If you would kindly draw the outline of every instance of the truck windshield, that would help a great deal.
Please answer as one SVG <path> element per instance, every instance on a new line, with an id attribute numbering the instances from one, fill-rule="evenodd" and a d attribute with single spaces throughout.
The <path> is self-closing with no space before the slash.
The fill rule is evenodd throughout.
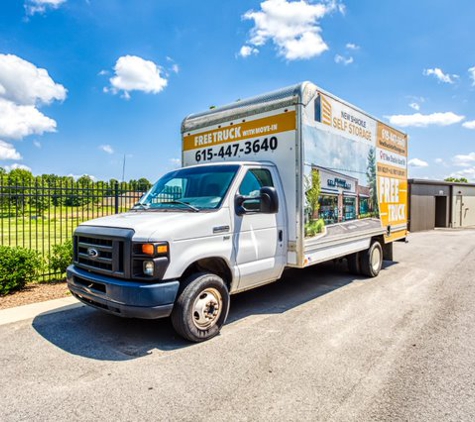
<path id="1" fill-rule="evenodd" d="M 169 173 L 163 176 L 141 199 L 133 208 L 136 210 L 148 209 L 161 210 L 180 210 L 194 212 L 219 208 L 239 168 L 238 164 L 237 165 L 206 166 L 186 168 L 180 169 Z"/>

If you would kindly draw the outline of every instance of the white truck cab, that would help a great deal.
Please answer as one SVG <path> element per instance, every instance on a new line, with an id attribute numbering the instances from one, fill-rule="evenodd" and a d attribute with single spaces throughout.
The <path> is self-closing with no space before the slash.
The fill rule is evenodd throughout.
<path id="1" fill-rule="evenodd" d="M 129 212 L 96 219 L 80 224 L 74 234 L 74 261 L 67 271 L 68 286 L 74 296 L 90 306 L 124 317 L 147 318 L 171 317 L 175 330 L 189 341 L 203 341 L 218 334 L 227 317 L 230 295 L 277 280 L 286 267 L 301 268 L 335 258 L 347 257 L 350 271 L 375 277 L 381 269 L 383 254 L 390 259 L 392 241 L 405 238 L 407 230 L 405 209 L 407 186 L 405 165 L 394 166 L 377 159 L 378 133 L 384 134 L 386 156 L 403 160 L 407 157 L 407 137 L 309 83 L 295 86 L 188 117 L 183 121 L 183 167 L 165 174 Z M 308 197 L 311 179 L 320 194 L 319 205 L 309 212 Z M 332 109 L 337 111 L 338 120 L 347 115 L 352 128 L 337 120 L 333 128 Z M 391 195 L 379 195 L 370 189 L 384 188 L 388 183 L 392 190 Z M 389 221 L 389 208 L 398 205 L 398 221 Z M 345 173 L 330 166 L 337 160 L 347 168 Z M 320 232 L 306 230 L 316 221 L 320 222 Z M 375 172 L 375 181 L 370 175 L 362 176 L 368 169 Z M 312 180 L 317 171 L 319 178 Z"/>

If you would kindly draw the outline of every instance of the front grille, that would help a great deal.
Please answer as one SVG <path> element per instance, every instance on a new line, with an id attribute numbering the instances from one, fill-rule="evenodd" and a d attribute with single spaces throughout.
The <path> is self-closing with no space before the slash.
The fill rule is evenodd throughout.
<path id="1" fill-rule="evenodd" d="M 130 240 L 134 231 L 120 229 L 96 228 L 88 226 L 89 227 L 79 227 L 76 231 L 74 237 L 74 261 L 77 266 L 86 270 L 114 277 L 125 278 L 129 276 L 130 248 Z"/>
<path id="2" fill-rule="evenodd" d="M 123 272 L 123 258 L 119 254 L 117 257 L 117 250 L 123 242 L 119 241 L 114 241 L 110 239 L 96 239 L 88 237 L 84 238 L 80 236 L 78 238 L 78 262 L 83 265 L 104 270 L 111 273 L 119 271 L 119 272 Z M 118 264 L 116 269 L 114 264 Z M 117 259 L 113 260 L 115 255 Z"/>

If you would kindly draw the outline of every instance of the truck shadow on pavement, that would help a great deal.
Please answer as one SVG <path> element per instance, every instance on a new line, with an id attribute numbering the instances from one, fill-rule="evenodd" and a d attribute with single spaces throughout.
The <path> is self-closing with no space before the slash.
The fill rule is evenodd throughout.
<path id="1" fill-rule="evenodd" d="M 146 356 L 156 352 L 165 353 L 194 345 L 184 340 L 174 332 L 169 318 L 154 320 L 142 320 L 121 318 L 101 312 L 86 306 L 82 306 L 59 312 L 39 315 L 33 321 L 32 326 L 43 338 L 68 353 L 96 360 L 125 361 Z M 252 315 L 267 314 L 280 314 L 354 282 L 366 279 L 349 274 L 342 263 L 326 263 L 302 270 L 287 270 L 279 281 L 265 286 L 232 296 L 230 311 L 226 324 L 236 323 Z M 395 263 L 385 261 L 382 271 Z"/>

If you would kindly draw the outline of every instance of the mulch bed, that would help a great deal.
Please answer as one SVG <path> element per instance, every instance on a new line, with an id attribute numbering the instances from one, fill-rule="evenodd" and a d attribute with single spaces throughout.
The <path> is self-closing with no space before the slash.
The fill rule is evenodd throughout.
<path id="1" fill-rule="evenodd" d="M 9 294 L 5 296 L 0 296 L 0 310 L 34 303 L 65 297 L 70 295 L 66 282 L 64 281 L 52 282 L 36 283 L 28 284 L 23 290 Z"/>

